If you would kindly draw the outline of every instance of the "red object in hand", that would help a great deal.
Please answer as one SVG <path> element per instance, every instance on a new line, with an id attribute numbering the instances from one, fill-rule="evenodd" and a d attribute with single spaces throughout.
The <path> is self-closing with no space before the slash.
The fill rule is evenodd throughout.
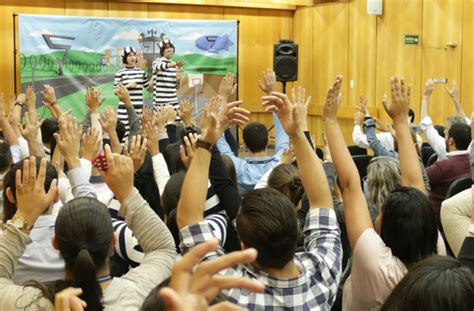
<path id="1" fill-rule="evenodd" d="M 107 161 L 106 157 L 105 152 L 99 152 L 94 158 L 92 161 L 92 164 L 100 170 L 105 171 L 107 171 Z"/>

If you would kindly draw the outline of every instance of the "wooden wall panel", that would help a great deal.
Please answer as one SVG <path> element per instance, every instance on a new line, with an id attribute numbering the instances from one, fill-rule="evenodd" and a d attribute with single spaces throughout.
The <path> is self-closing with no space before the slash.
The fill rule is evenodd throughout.
<path id="1" fill-rule="evenodd" d="M 52 15 L 59 14 L 64 14 L 65 1 L 54 0 L 50 0 L 38 2 L 34 2 L 25 0 L 4 0 L 0 5 L 0 36 L 2 39 L 2 49 L 0 49 L 0 72 L 4 78 L 0 80 L 0 92 L 3 92 L 7 99 L 14 95 L 14 65 L 13 26 L 13 13 L 22 14 L 48 14 Z M 17 54 L 17 64 L 19 64 L 19 54 Z M 17 87 L 20 87 L 19 79 L 17 79 Z M 17 77 L 19 77 L 19 66 L 17 69 Z M 16 48 L 18 49 L 18 39 Z"/>
<path id="2" fill-rule="evenodd" d="M 313 77 L 314 81 L 312 91 L 313 98 L 318 103 L 322 104 L 326 95 L 328 89 L 334 81 L 337 75 L 342 74 L 344 78 L 342 89 L 343 96 L 341 106 L 347 106 L 348 52 L 349 5 L 343 3 L 341 4 L 322 5 L 314 7 L 313 58 Z"/>
<path id="3" fill-rule="evenodd" d="M 149 4 L 149 18 L 168 19 L 223 19 L 224 8 L 220 7 L 199 6 L 183 5 L 169 5 L 161 4 L 157 5 L 153 4 Z"/>
<path id="4" fill-rule="evenodd" d="M 108 17 L 108 1 L 76 1 L 66 0 L 66 15 L 75 16 L 87 16 L 104 17 Z"/>
<path id="5" fill-rule="evenodd" d="M 348 73 L 347 81 L 349 86 L 347 94 L 348 102 L 349 106 L 358 104 L 360 95 L 364 95 L 368 100 L 369 107 L 375 107 L 377 100 L 375 97 L 376 88 L 376 17 L 372 15 L 368 15 L 366 10 L 367 0 L 356 0 L 349 3 L 349 20 Z"/>
<path id="6" fill-rule="evenodd" d="M 258 33 L 264 25 L 260 25 L 259 20 L 259 9 L 246 9 L 224 8 L 225 19 L 240 20 L 239 29 L 239 56 L 238 65 L 239 74 L 238 81 L 239 85 L 238 90 L 239 99 L 244 100 L 244 107 L 252 111 L 262 111 L 259 100 L 258 100 L 263 94 L 258 87 L 258 81 L 263 69 L 260 65 L 261 59 L 259 53 Z"/>
<path id="7" fill-rule="evenodd" d="M 460 90 L 461 92 L 461 102 L 465 110 L 468 115 L 474 111 L 474 38 L 474 0 L 464 0 L 463 5 L 462 44 L 462 46 L 457 48 L 462 48 L 462 69 Z"/>
<path id="8" fill-rule="evenodd" d="M 312 94 L 313 82 L 313 52 L 314 38 L 313 34 L 314 24 L 314 16 L 312 7 L 298 9 L 294 14 L 293 24 L 294 32 L 294 40 L 298 45 L 298 81 L 294 82 L 294 85 L 306 87 L 308 94 Z"/>
<path id="9" fill-rule="evenodd" d="M 440 0 L 432 0 L 423 2 L 423 34 L 421 42 L 423 50 L 422 61 L 422 82 L 432 77 L 447 78 L 450 86 L 454 79 L 459 84 L 461 80 L 462 32 L 462 0 L 452 0 L 448 1 Z M 430 113 L 435 124 L 444 124 L 446 116 L 455 113 L 454 106 L 445 89 L 446 84 L 436 84 L 434 92 L 431 98 Z M 458 47 L 453 48 L 446 46 L 454 42 Z M 424 84 L 422 83 L 420 92 L 423 92 Z M 417 107 L 415 102 L 413 107 Z"/>
<path id="10" fill-rule="evenodd" d="M 377 58 L 376 81 L 376 93 L 377 107 L 381 113 L 382 120 L 388 121 L 388 117 L 383 110 L 382 105 L 380 101 L 385 93 L 389 94 L 390 86 L 389 78 L 393 75 L 404 77 L 406 82 L 412 85 L 412 89 L 411 102 L 414 110 L 419 111 L 421 80 L 422 50 L 420 45 L 404 45 L 404 34 L 416 34 L 421 37 L 422 33 L 423 9 L 423 0 L 398 0 L 396 1 L 384 1 L 384 8 L 383 15 L 377 18 Z"/>
<path id="11" fill-rule="evenodd" d="M 108 17 L 133 18 L 148 18 L 148 4 L 121 3 L 109 2 L 108 5 Z"/>

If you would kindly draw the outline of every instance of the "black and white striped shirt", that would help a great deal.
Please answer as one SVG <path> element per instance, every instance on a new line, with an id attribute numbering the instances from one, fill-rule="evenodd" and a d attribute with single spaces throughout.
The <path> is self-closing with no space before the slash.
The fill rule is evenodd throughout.
<path id="1" fill-rule="evenodd" d="M 162 57 L 154 60 L 152 64 L 153 75 L 154 79 L 153 92 L 153 100 L 155 108 L 162 105 L 171 104 L 175 109 L 179 109 L 179 105 L 177 95 L 177 89 L 179 88 L 179 84 L 177 82 L 177 72 L 176 67 L 168 68 L 169 65 L 172 61 Z"/>
<path id="2" fill-rule="evenodd" d="M 148 88 L 149 84 L 145 71 L 136 67 L 131 68 L 126 67 L 115 73 L 114 88 L 117 88 L 118 84 L 126 86 L 130 83 L 134 82 L 138 85 L 134 88 L 130 88 L 128 89 L 133 107 L 138 115 L 142 114 L 143 104 L 143 89 Z M 118 119 L 124 124 L 126 128 L 126 132 L 125 137 L 127 137 L 129 132 L 129 122 L 126 108 L 124 103 L 120 101 L 118 108 Z"/>

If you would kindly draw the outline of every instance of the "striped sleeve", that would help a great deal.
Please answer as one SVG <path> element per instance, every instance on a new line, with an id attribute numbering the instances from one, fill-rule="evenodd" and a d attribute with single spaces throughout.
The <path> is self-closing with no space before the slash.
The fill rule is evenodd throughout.
<path id="1" fill-rule="evenodd" d="M 127 262 L 129 266 L 134 267 L 138 266 L 141 262 L 143 260 L 144 254 L 143 250 L 134 236 L 132 230 L 128 226 L 126 222 L 122 220 L 112 219 L 112 222 L 117 242 L 115 246 L 115 250 L 122 259 Z"/>

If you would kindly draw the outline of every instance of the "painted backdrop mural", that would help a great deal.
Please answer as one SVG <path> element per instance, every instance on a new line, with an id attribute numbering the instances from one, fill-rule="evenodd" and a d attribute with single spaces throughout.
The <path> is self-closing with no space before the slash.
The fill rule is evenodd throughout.
<path id="1" fill-rule="evenodd" d="M 64 110 L 71 108 L 77 117 L 82 118 L 86 112 L 84 100 L 85 88 L 89 86 L 101 87 L 107 100 L 103 106 L 110 105 L 116 106 L 119 102 L 113 95 L 113 84 L 114 74 L 123 67 L 121 54 L 124 47 L 130 45 L 137 49 L 139 58 L 145 59 L 150 73 L 152 61 L 160 56 L 158 44 L 165 36 L 174 43 L 176 50 L 173 60 L 185 60 L 184 71 L 186 78 L 191 74 L 203 74 L 203 84 L 196 89 L 190 86 L 187 78 L 183 79 L 178 95 L 193 98 L 200 105 L 216 93 L 222 76 L 231 71 L 237 76 L 237 21 L 191 20 L 162 20 L 57 16 L 37 15 L 19 15 L 19 29 L 21 80 L 23 90 L 29 82 L 34 86 L 36 93 L 40 92 L 46 83 L 55 88 L 59 103 Z M 145 93 L 145 105 L 151 105 L 152 93 Z M 39 110 L 43 117 L 49 117 L 49 111 L 42 106 Z M 41 107 L 41 95 L 38 99 L 37 105 Z"/>

